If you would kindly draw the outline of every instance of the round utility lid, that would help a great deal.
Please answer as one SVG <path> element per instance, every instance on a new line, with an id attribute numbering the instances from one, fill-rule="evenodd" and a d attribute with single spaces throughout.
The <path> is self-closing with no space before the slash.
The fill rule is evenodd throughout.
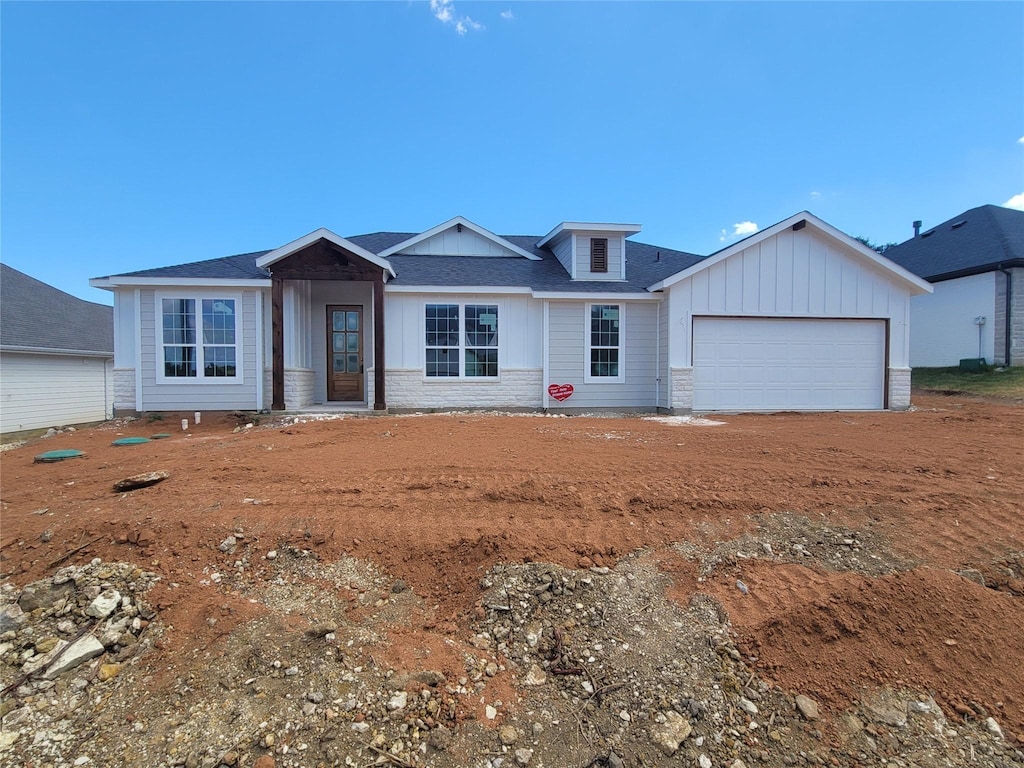
<path id="1" fill-rule="evenodd" d="M 141 437 L 126 437 L 124 438 L 120 438 L 112 442 L 112 445 L 117 446 L 134 445 L 149 442 L 149 438 Z"/>
<path id="2" fill-rule="evenodd" d="M 45 452 L 34 457 L 35 462 L 49 463 L 58 462 L 66 459 L 80 457 L 84 455 L 83 451 L 75 449 L 62 449 Z"/>
<path id="3" fill-rule="evenodd" d="M 171 433 L 159 433 L 151 435 L 151 439 L 156 440 L 163 439 L 171 437 Z"/>

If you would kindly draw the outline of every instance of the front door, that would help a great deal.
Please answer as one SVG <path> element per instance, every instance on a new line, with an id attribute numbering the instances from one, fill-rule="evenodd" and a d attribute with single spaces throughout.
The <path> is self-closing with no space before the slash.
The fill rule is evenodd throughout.
<path id="1" fill-rule="evenodd" d="M 333 401 L 364 401 L 362 306 L 327 306 L 327 344 L 328 366 L 327 399 Z"/>

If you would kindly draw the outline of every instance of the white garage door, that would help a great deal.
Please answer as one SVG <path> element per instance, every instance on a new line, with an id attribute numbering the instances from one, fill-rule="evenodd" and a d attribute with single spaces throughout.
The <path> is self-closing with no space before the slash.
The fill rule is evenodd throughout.
<path id="1" fill-rule="evenodd" d="M 790 319 L 695 317 L 693 323 L 694 410 L 759 411 L 792 410 L 854 410 L 884 408 L 885 353 L 885 322 L 877 320 Z"/>

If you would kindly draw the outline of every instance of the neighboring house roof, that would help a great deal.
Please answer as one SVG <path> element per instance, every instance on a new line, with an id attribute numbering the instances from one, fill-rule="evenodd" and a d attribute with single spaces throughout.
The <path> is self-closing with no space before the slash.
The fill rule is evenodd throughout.
<path id="1" fill-rule="evenodd" d="M 930 281 L 937 281 L 992 271 L 999 266 L 1024 266 L 1024 212 L 993 205 L 984 205 L 967 211 L 923 232 L 909 240 L 885 250 L 885 256 L 918 275 Z"/>
<path id="2" fill-rule="evenodd" d="M 81 300 L 27 275 L 5 264 L 0 264 L 0 348 L 11 351 L 60 352 L 75 354 L 113 356 L 113 307 Z"/>
<path id="3" fill-rule="evenodd" d="M 627 281 L 574 281 L 550 251 L 536 246 L 541 235 L 505 235 L 502 239 L 532 258 L 514 257 L 507 258 L 417 255 L 392 255 L 386 258 L 397 275 L 387 284 L 405 287 L 469 286 L 522 287 L 543 292 L 613 293 L 646 292 L 646 287 L 700 261 L 703 256 L 626 240 Z M 242 280 L 266 280 L 270 277 L 268 270 L 257 266 L 257 262 L 281 249 L 275 249 L 183 264 L 136 271 L 95 279 L 93 285 L 110 285 L 119 278 Z M 418 237 L 418 233 L 380 232 L 343 238 L 348 242 L 373 254 L 379 254 Z"/>

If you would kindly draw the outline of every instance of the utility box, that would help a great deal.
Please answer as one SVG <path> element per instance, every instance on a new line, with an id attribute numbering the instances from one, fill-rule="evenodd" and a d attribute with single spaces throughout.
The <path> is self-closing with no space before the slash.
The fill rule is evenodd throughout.
<path id="1" fill-rule="evenodd" d="M 960 372 L 980 373 L 985 371 L 987 368 L 986 362 L 984 358 L 967 358 L 959 360 L 959 368 Z"/>

